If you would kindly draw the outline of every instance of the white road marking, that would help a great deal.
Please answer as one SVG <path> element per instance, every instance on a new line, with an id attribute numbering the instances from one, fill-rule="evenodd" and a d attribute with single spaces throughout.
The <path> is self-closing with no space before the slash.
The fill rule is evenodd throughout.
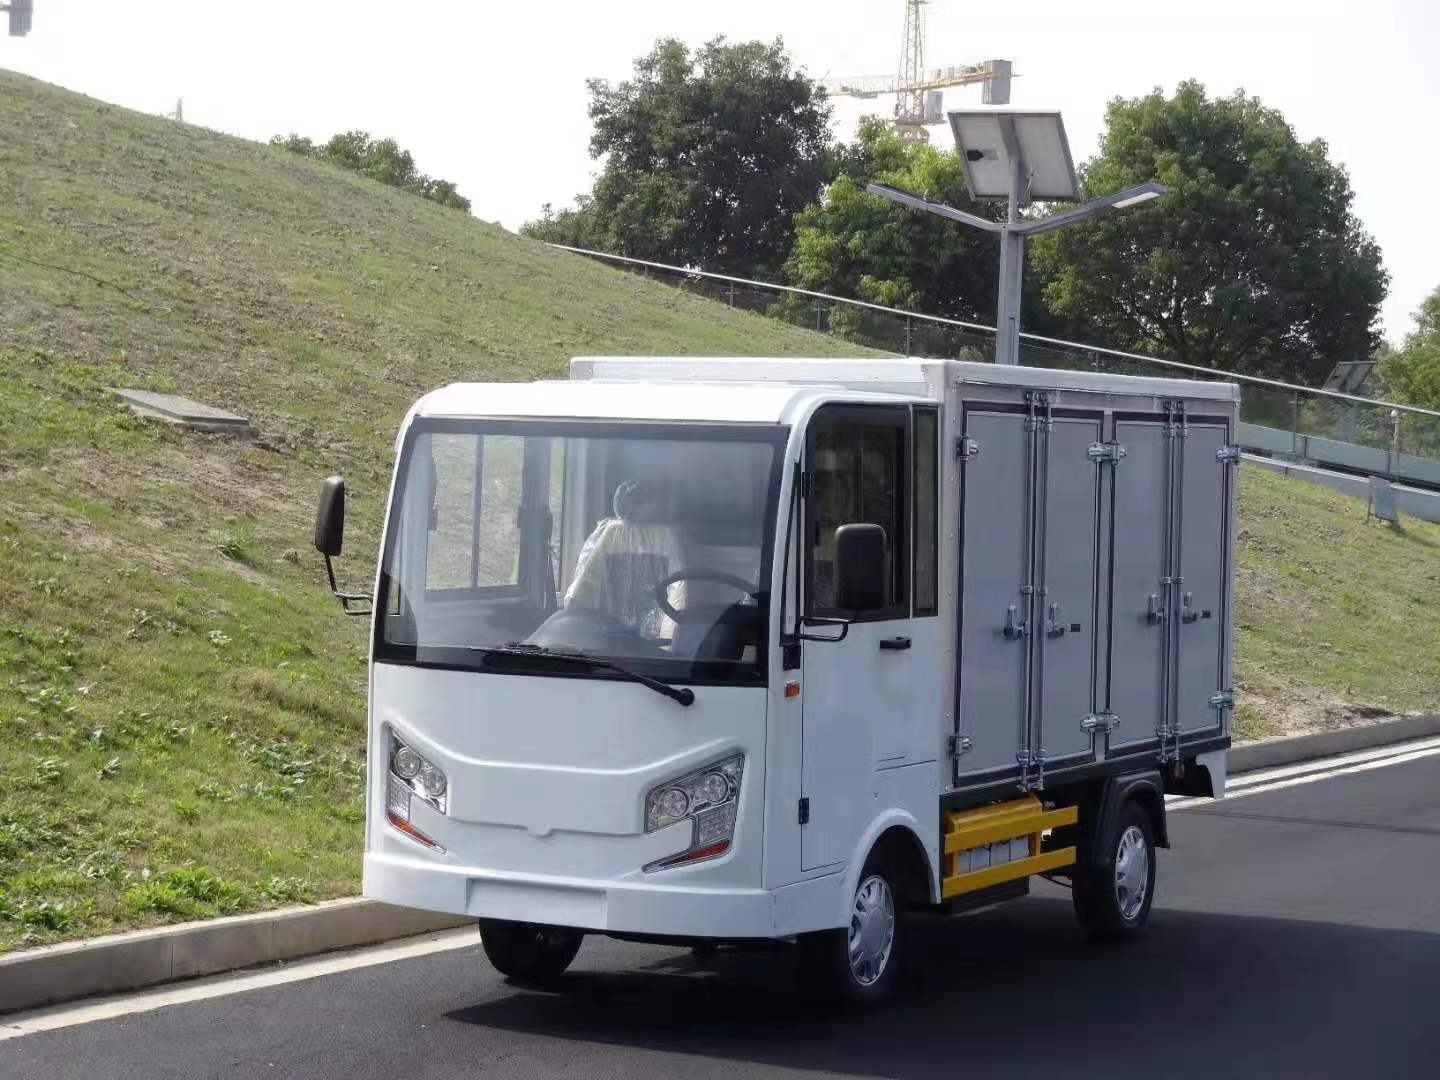
<path id="1" fill-rule="evenodd" d="M 1385 746 L 1327 757 L 1314 759 L 1294 765 L 1258 770 L 1232 776 L 1227 787 L 1245 786 L 1305 774 L 1324 771 L 1359 763 L 1440 746 L 1440 737 L 1431 737 L 1390 744 Z"/>
<path id="2" fill-rule="evenodd" d="M 296 982 L 332 974 L 477 945 L 478 937 L 474 927 L 446 931 L 393 943 L 342 952 L 255 971 L 224 974 L 132 994 L 93 999 L 0 1017 L 0 1041 L 38 1033 L 262 988 Z"/>
<path id="3" fill-rule="evenodd" d="M 1421 749 L 1388 755 L 1345 766 L 1328 768 L 1269 782 L 1253 783 L 1232 788 L 1228 786 L 1223 800 L 1214 800 L 1207 797 L 1183 797 L 1173 800 L 1167 797 L 1167 810 L 1181 810 L 1203 805 L 1217 805 L 1232 799 L 1279 790 L 1340 776 L 1348 775 L 1426 758 L 1440 754 L 1440 745 L 1434 745 Z"/>

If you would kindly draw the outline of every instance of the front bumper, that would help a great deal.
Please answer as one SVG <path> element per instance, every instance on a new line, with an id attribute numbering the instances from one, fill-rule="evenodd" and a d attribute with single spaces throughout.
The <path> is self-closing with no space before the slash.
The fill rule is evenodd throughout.
<path id="1" fill-rule="evenodd" d="M 363 867 L 363 895 L 397 905 L 478 917 L 523 921 L 605 932 L 721 938 L 772 938 L 831 927 L 842 908 L 840 875 L 832 874 L 774 890 L 672 885 L 649 881 L 622 881 L 529 874 L 449 865 L 393 853 L 366 852 Z"/>

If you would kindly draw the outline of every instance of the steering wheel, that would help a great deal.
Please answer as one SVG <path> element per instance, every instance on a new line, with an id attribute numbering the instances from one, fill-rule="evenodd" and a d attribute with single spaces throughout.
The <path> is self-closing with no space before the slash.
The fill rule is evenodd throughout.
<path id="1" fill-rule="evenodd" d="M 692 615 L 687 615 L 687 610 L 694 613 L 696 609 L 677 609 L 669 603 L 668 590 L 670 585 L 686 580 L 707 581 L 730 586 L 744 593 L 758 603 L 760 598 L 760 586 L 728 573 L 699 567 L 681 569 L 671 574 L 654 586 L 652 594 L 663 613 L 677 623 L 684 623 Z M 713 619 L 715 613 L 711 609 L 702 616 Z"/>

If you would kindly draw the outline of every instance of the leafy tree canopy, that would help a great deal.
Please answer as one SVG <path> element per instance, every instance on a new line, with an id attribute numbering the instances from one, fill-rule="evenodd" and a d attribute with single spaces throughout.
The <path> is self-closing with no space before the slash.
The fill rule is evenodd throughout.
<path id="1" fill-rule="evenodd" d="M 578 198 L 575 207 L 557 212 L 547 204 L 541 217 L 521 229 L 526 235 L 634 256 L 764 277 L 777 272 L 790 246 L 793 214 L 818 195 L 828 162 L 830 110 L 820 87 L 794 66 L 781 41 L 732 43 L 719 36 L 693 52 L 676 39 L 662 39 L 635 64 L 634 77 L 614 85 L 603 79 L 589 79 L 592 156 L 605 162 L 591 192 Z"/>
<path id="2" fill-rule="evenodd" d="M 1155 202 L 1037 238 L 1032 246 L 1035 265 L 1048 279 L 1044 294 L 1051 310 L 1069 321 L 1071 332 L 1088 340 L 1203 365 L 1319 383 L 1337 361 L 1368 357 L 1380 343 L 1375 321 L 1388 283 L 1377 246 L 1352 213 L 1353 194 L 1344 168 L 1330 161 L 1323 140 L 1301 143 L 1280 113 L 1241 92 L 1211 100 L 1200 83 L 1189 81 L 1167 99 L 1158 89 L 1145 97 L 1111 101 L 1100 154 L 1082 169 L 1086 197 L 1098 196 L 1155 178 L 1171 187 L 1170 194 Z"/>
<path id="3" fill-rule="evenodd" d="M 1383 349 L 1380 354 L 1379 373 L 1382 379 L 1405 403 L 1440 410 L 1440 287 L 1436 287 L 1415 313 L 1415 329 L 1406 337 L 1399 350 Z"/>
<path id="4" fill-rule="evenodd" d="M 470 201 L 459 194 L 453 182 L 430 177 L 418 169 L 410 152 L 401 149 L 393 138 L 372 139 L 365 131 L 354 130 L 336 134 L 323 144 L 317 144 L 309 138 L 293 134 L 273 137 L 270 141 L 273 145 L 316 160 L 322 160 L 359 173 L 382 183 L 408 191 L 441 204 L 466 211 L 470 208 Z"/>

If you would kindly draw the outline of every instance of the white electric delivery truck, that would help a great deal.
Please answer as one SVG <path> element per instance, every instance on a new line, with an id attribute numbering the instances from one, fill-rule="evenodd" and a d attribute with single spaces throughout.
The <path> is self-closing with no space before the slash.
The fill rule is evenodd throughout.
<path id="1" fill-rule="evenodd" d="M 374 595 L 339 594 L 349 610 L 373 610 L 363 894 L 383 901 L 475 917 L 493 966 L 519 981 L 557 977 L 589 933 L 707 947 L 722 941 L 792 941 L 817 979 L 862 1002 L 889 989 L 905 949 L 907 910 L 966 911 L 1025 894 L 1032 875 L 1068 878 L 1079 923 L 1095 936 L 1132 934 L 1144 925 L 1155 892 L 1156 848 L 1167 846 L 1165 793 L 1223 794 L 1232 702 L 1231 633 L 1238 388 L 1231 384 L 925 360 L 576 358 L 567 381 L 450 385 L 418 400 L 401 426 Z M 314 541 L 327 560 L 341 552 L 345 482 L 334 476 L 323 486 Z"/>

